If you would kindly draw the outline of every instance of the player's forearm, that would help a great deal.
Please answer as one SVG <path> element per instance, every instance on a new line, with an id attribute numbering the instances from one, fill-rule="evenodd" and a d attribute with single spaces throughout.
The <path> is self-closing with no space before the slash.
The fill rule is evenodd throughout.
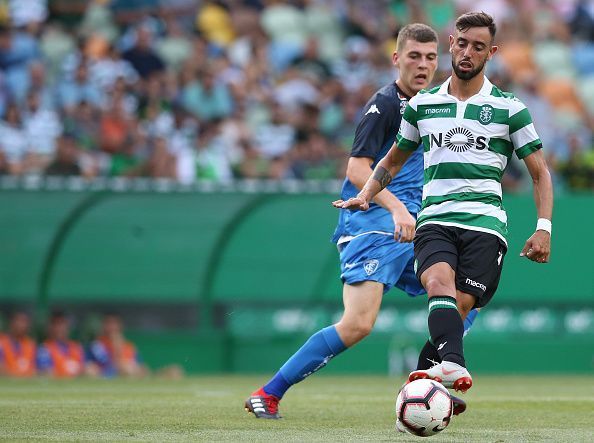
<path id="1" fill-rule="evenodd" d="M 385 157 L 381 159 L 359 194 L 359 196 L 369 202 L 376 197 L 378 193 L 388 186 L 392 179 L 400 170 L 404 162 L 408 155 L 401 153 L 394 144 Z"/>
<path id="2" fill-rule="evenodd" d="M 538 218 L 543 218 L 548 220 L 552 220 L 553 202 L 553 190 L 551 177 L 548 168 L 545 166 L 540 168 L 539 172 L 533 178 L 533 184 L 534 198 L 537 210 Z"/>
<path id="3" fill-rule="evenodd" d="M 361 166 L 350 167 L 348 168 L 347 175 L 348 179 L 360 190 L 362 190 L 366 183 L 370 178 L 372 176 L 373 172 L 368 165 L 359 165 Z M 396 209 L 404 206 L 402 202 L 391 192 L 387 189 L 383 189 L 374 196 L 373 201 L 387 210 L 392 212 Z"/>

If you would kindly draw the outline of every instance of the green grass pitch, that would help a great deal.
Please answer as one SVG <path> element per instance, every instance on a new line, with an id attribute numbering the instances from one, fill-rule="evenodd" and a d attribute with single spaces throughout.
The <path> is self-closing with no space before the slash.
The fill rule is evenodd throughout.
<path id="1" fill-rule="evenodd" d="M 273 421 L 254 418 L 243 410 L 243 402 L 249 393 L 267 379 L 266 377 L 242 376 L 199 377 L 176 381 L 154 379 L 140 380 L 0 380 L 0 441 L 6 441 L 239 441 L 266 442 L 287 441 L 299 442 L 322 441 L 387 441 L 404 442 L 421 441 L 416 437 L 397 433 L 394 429 L 394 406 L 397 389 L 403 378 L 367 376 L 327 376 L 319 374 L 294 387 L 286 396 L 281 405 L 282 420 Z M 498 377 L 477 375 L 475 385 L 465 397 L 470 407 L 466 413 L 454 418 L 450 426 L 441 434 L 429 440 L 435 442 L 594 442 L 594 377 L 579 376 Z"/>

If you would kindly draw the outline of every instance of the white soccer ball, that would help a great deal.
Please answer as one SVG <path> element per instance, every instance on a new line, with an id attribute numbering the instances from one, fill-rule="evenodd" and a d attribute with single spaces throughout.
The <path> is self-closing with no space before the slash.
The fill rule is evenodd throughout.
<path id="1" fill-rule="evenodd" d="M 415 435 L 425 437 L 437 434 L 445 429 L 449 424 L 453 411 L 453 405 L 451 397 L 446 388 L 441 384 L 433 380 L 425 379 L 419 379 L 405 385 L 398 395 L 396 402 L 396 409 L 397 419 L 405 430 Z"/>

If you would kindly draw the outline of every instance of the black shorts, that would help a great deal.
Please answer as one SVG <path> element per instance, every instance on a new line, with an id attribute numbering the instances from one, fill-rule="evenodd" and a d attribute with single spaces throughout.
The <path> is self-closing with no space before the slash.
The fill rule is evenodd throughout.
<path id="1" fill-rule="evenodd" d="M 447 262 L 455 272 L 456 283 L 456 289 L 476 297 L 475 307 L 484 307 L 493 296 L 499 283 L 504 257 L 507 251 L 505 243 L 498 237 L 492 234 L 455 227 L 432 224 L 422 226 L 417 232 L 414 239 L 415 271 L 419 280 L 422 273 L 431 266 L 439 262 Z"/>

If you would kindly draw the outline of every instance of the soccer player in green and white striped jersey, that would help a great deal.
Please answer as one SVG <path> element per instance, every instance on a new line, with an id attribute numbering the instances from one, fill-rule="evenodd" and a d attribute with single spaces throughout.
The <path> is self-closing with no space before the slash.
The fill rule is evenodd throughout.
<path id="1" fill-rule="evenodd" d="M 527 241 L 520 255 L 538 263 L 548 263 L 550 252 L 550 238 L 553 201 L 551 177 L 541 150 L 541 144 L 526 106 L 511 94 L 503 92 L 484 76 L 485 65 L 497 51 L 494 41 L 496 26 L 489 14 L 473 12 L 462 15 L 457 19 L 455 33 L 449 37 L 453 71 L 451 77 L 439 87 L 420 93 L 410 100 L 404 114 L 396 142 L 388 153 L 379 163 L 358 196 L 335 205 L 344 208 L 366 210 L 372 198 L 386 186 L 398 172 L 409 154 L 422 141 L 424 145 L 424 183 L 422 208 L 418 216 L 414 241 L 416 272 L 429 296 L 429 313 L 428 322 L 431 339 L 426 346 L 435 346 L 442 362 L 429 369 L 411 372 L 409 382 L 418 378 L 439 379 L 445 386 L 464 391 L 473 385 L 465 364 L 462 342 L 463 326 L 458 309 L 465 313 L 474 307 L 483 307 L 489 302 L 497 287 L 507 247 L 507 216 L 502 204 L 501 177 L 513 153 L 524 161 L 532 178 L 538 218 L 535 232 Z"/>

